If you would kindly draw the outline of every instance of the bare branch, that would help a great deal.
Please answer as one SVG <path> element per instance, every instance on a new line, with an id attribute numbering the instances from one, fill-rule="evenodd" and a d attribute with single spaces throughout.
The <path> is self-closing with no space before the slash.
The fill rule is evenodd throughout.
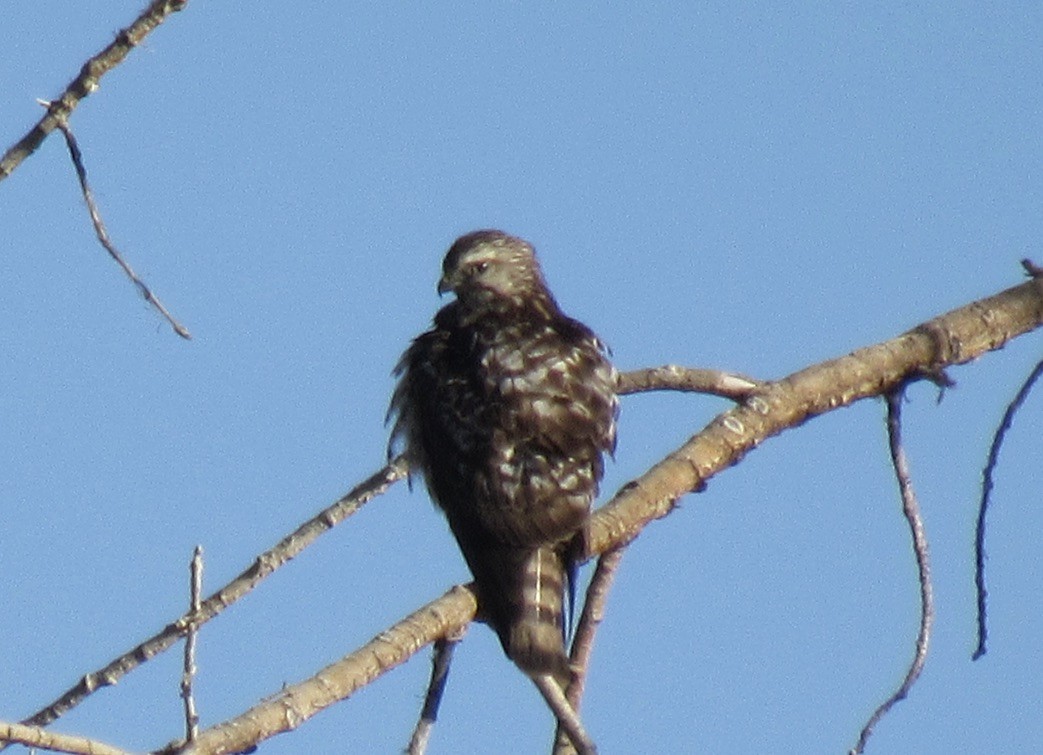
<path id="1" fill-rule="evenodd" d="M 587 733 L 577 712 L 570 703 L 560 685 L 553 675 L 544 674 L 531 677 L 533 681 L 554 713 L 560 727 L 567 735 L 576 751 L 580 755 L 593 755 L 597 751 L 593 741 Z"/>
<path id="2" fill-rule="evenodd" d="M 814 417 L 869 397 L 883 394 L 911 376 L 933 375 L 946 366 L 963 364 L 1043 324 L 1043 280 L 1028 282 L 930 320 L 894 339 L 809 367 L 777 382 L 767 384 L 743 402 L 715 418 L 708 426 L 628 486 L 593 515 L 588 543 L 591 556 L 635 538 L 650 521 L 669 515 L 681 494 L 700 489 L 713 475 L 735 464 L 766 439 L 800 425 Z"/>
<path id="3" fill-rule="evenodd" d="M 705 484 L 713 476 L 735 464 L 766 439 L 800 425 L 811 418 L 868 397 L 884 394 L 911 378 L 936 374 L 945 366 L 965 363 L 1043 324 L 1043 282 L 1031 281 L 935 318 L 894 339 L 806 369 L 760 389 L 741 404 L 718 416 L 703 430 L 617 494 L 590 518 L 589 557 L 632 541 L 648 523 L 669 514 L 680 496 Z M 399 665 L 424 646 L 473 620 L 477 604 L 470 587 L 458 587 L 417 611 L 354 652 L 305 681 L 284 690 L 233 719 L 201 732 L 193 753 L 240 752 L 277 733 L 294 728 L 321 709 L 347 697 L 390 668 Z"/>
<path id="4" fill-rule="evenodd" d="M 121 63 L 130 51 L 139 44 L 172 13 L 183 9 L 188 0 L 153 0 L 132 24 L 118 32 L 113 42 L 85 63 L 78 74 L 69 84 L 61 97 L 50 103 L 47 114 L 24 136 L 0 158 L 0 181 L 8 177 L 23 160 L 35 151 L 47 136 L 61 123 L 66 122 L 81 100 L 98 89 L 102 77 Z"/>
<path id="5" fill-rule="evenodd" d="M 155 308 L 167 321 L 178 335 L 187 340 L 192 339 L 189 331 L 174 318 L 146 284 L 141 280 L 112 243 L 102 219 L 87 178 L 86 170 L 82 158 L 82 153 L 70 128 L 64 119 L 59 119 L 56 126 L 64 135 L 79 181 L 82 193 L 88 208 L 94 229 L 99 242 L 117 263 L 149 304 Z"/>
<path id="6" fill-rule="evenodd" d="M 574 677 L 566 692 L 566 697 L 573 709 L 579 712 L 585 685 L 596 632 L 604 617 L 607 598 L 623 555 L 625 548 L 613 548 L 601 554 L 587 590 L 584 606 L 573 642 L 570 657 L 570 664 L 575 673 Z M 569 737 L 559 723 L 557 728 L 553 752 L 557 755 L 571 755 L 575 750 Z"/>
<path id="7" fill-rule="evenodd" d="M 982 487 L 975 532 L 975 578 L 977 605 L 977 645 L 971 660 L 977 660 L 985 655 L 987 639 L 987 593 L 985 579 L 985 560 L 986 516 L 993 487 L 993 477 L 1001 447 L 1015 415 L 1027 397 L 1032 388 L 1043 373 L 1043 359 L 1034 368 L 1006 409 L 993 438 L 982 475 Z"/>
<path id="8" fill-rule="evenodd" d="M 128 751 L 94 740 L 78 736 L 53 733 L 37 727 L 16 723 L 0 722 L 0 742 L 7 744 L 22 744 L 28 747 L 79 755 L 131 755 Z"/>
<path id="9" fill-rule="evenodd" d="M 245 751 L 261 741 L 277 734 L 295 729 L 319 711 L 340 700 L 345 699 L 380 675 L 404 662 L 435 639 L 459 632 L 475 615 L 477 603 L 473 588 L 469 585 L 454 587 L 439 599 L 428 604 L 378 635 L 356 651 L 326 667 L 309 679 L 285 688 L 235 718 L 202 731 L 194 744 L 180 750 L 180 742 L 170 745 L 160 753 L 181 752 L 194 755 L 215 755 Z"/>
<path id="10" fill-rule="evenodd" d="M 433 726 L 437 719 L 440 703 L 443 696 L 454 651 L 465 633 L 462 627 L 461 630 L 449 636 L 437 639 L 433 647 L 432 671 L 422 711 L 406 751 L 408 755 L 425 755 Z"/>
<path id="11" fill-rule="evenodd" d="M 659 367 L 636 370 L 620 373 L 618 388 L 619 394 L 665 390 L 705 393 L 735 400 L 745 399 L 756 390 L 760 383 L 746 376 L 738 374 L 706 369 L 680 367 L 675 365 L 667 365 Z"/>
<path id="12" fill-rule="evenodd" d="M 887 393 L 888 416 L 887 421 L 890 453 L 898 482 L 904 515 L 909 525 L 917 564 L 921 603 L 920 623 L 913 660 L 899 688 L 875 710 L 861 731 L 857 744 L 851 751 L 852 755 L 862 753 L 873 728 L 894 705 L 906 697 L 922 671 L 926 658 L 934 618 L 933 593 L 930 571 L 928 545 L 918 502 L 912 486 L 910 471 L 901 438 L 901 405 L 904 398 L 904 386 L 898 386 Z"/>
<path id="13" fill-rule="evenodd" d="M 46 726 L 78 705 L 97 689 L 115 684 L 136 667 L 169 648 L 185 633 L 190 625 L 200 626 L 215 617 L 252 590 L 269 575 L 298 555 L 318 537 L 355 513 L 368 501 L 384 492 L 389 486 L 406 475 L 406 464 L 400 457 L 360 484 L 336 502 L 302 525 L 271 549 L 257 557 L 254 563 L 233 580 L 203 601 L 198 612 L 189 612 L 167 626 L 160 632 L 112 661 L 103 668 L 85 675 L 79 683 L 49 705 L 22 722 L 27 725 Z"/>
<path id="14" fill-rule="evenodd" d="M 198 732 L 199 717 L 196 708 L 193 693 L 193 683 L 196 670 L 195 657 L 197 625 L 194 621 L 190 621 L 186 631 L 183 666 L 183 673 L 180 686 L 180 691 L 184 706 L 186 739 L 190 742 L 194 740 Z M 190 565 L 190 600 L 189 613 L 194 616 L 200 612 L 203 563 L 203 551 L 201 545 L 196 545 Z"/>

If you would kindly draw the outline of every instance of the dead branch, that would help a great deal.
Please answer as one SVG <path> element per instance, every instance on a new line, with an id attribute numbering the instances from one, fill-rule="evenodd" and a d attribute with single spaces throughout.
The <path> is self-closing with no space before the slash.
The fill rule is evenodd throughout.
<path id="1" fill-rule="evenodd" d="M 38 727 L 15 723 L 0 722 L 0 741 L 9 744 L 22 744 L 28 747 L 79 755 L 130 755 L 129 752 L 98 741 L 78 736 L 53 733 Z"/>
<path id="2" fill-rule="evenodd" d="M 664 390 L 705 393 L 735 400 L 742 400 L 751 395 L 760 384 L 758 381 L 740 374 L 707 369 L 687 368 L 674 365 L 667 365 L 659 367 L 635 370 L 619 374 L 618 393 L 623 394 Z"/>
<path id="3" fill-rule="evenodd" d="M 890 454 L 898 483 L 904 516 L 910 528 L 912 543 L 917 564 L 921 603 L 920 621 L 914 657 L 904 678 L 897 690 L 874 711 L 860 733 L 857 744 L 851 751 L 852 755 L 861 754 L 874 727 L 895 704 L 906 697 L 922 671 L 926 658 L 934 616 L 932 583 L 930 573 L 928 545 L 918 502 L 912 486 L 910 469 L 901 439 L 901 405 L 904 398 L 904 386 L 900 386 L 888 392 L 886 397 L 888 409 L 887 422 Z"/>
<path id="4" fill-rule="evenodd" d="M 190 625 L 200 626 L 218 615 L 253 589 L 277 569 L 297 556 L 318 537 L 355 513 L 368 501 L 384 492 L 392 484 L 406 475 L 406 464 L 399 459 L 392 462 L 287 536 L 271 549 L 257 557 L 254 563 L 233 580 L 208 597 L 201 605 L 199 611 L 187 613 L 168 625 L 160 632 L 114 660 L 101 669 L 87 674 L 74 686 L 50 704 L 22 722 L 27 725 L 46 726 L 78 705 L 97 689 L 115 684 L 130 671 L 174 645 Z"/>
<path id="5" fill-rule="evenodd" d="M 294 729 L 317 712 L 350 695 L 384 673 L 407 660 L 422 648 L 436 639 L 459 631 L 474 617 L 477 607 L 476 597 L 471 586 L 455 586 L 439 599 L 423 607 L 375 637 L 357 651 L 328 666 L 306 681 L 290 686 L 246 711 L 239 717 L 202 731 L 194 744 L 181 749 L 177 742 L 159 752 L 166 753 L 178 752 L 197 755 L 240 752 L 276 734 Z"/>
<path id="6" fill-rule="evenodd" d="M 432 671 L 422 710 L 406 751 L 407 755 L 423 755 L 426 751 L 433 727 L 437 719 L 439 709 L 446 685 L 453 654 L 463 635 L 463 631 L 435 640 L 433 650 Z"/>
<path id="7" fill-rule="evenodd" d="M 566 692 L 566 698 L 576 712 L 579 711 L 593 649 L 594 639 L 604 616 L 607 598 L 625 550 L 621 547 L 608 550 L 600 556 L 588 587 L 583 609 L 572 645 L 570 656 L 570 663 L 575 675 Z M 576 752 L 571 741 L 559 725 L 556 732 L 553 752 L 557 755 L 571 755 Z"/>
<path id="8" fill-rule="evenodd" d="M 183 10 L 188 0 L 153 0 L 132 24 L 118 32 L 112 43 L 85 63 L 76 77 L 70 82 L 61 96 L 49 104 L 47 112 L 38 123 L 0 158 L 0 181 L 9 176 L 23 160 L 34 152 L 49 134 L 63 122 L 67 122 L 69 117 L 80 101 L 98 89 L 102 77 L 121 63 L 131 50 L 139 44 L 172 13 Z"/>
<path id="9" fill-rule="evenodd" d="M 1007 407 L 992 440 L 982 475 L 982 489 L 978 510 L 975 533 L 975 578 L 977 613 L 977 645 L 971 660 L 977 660 L 985 655 L 987 639 L 987 594 L 985 578 L 985 558 L 986 518 L 993 486 L 993 477 L 1002 444 L 1017 412 L 1026 399 L 1032 388 L 1043 374 L 1043 361 L 1039 361 Z"/>
<path id="10" fill-rule="evenodd" d="M 597 750 L 592 739 L 585 729 L 577 712 L 570 703 L 559 683 L 551 674 L 534 675 L 531 678 L 556 718 L 558 728 L 565 733 L 578 755 L 595 755 Z"/>
<path id="11" fill-rule="evenodd" d="M 57 128 L 63 133 L 70 154 L 98 241 L 120 267 L 145 299 L 170 325 L 176 334 L 187 340 L 191 340 L 191 335 L 187 329 L 171 315 L 165 306 L 146 284 L 134 271 L 111 241 L 90 187 L 81 151 L 73 133 L 65 120 L 60 118 L 57 123 Z M 49 104 L 41 101 L 41 104 Z"/>
<path id="12" fill-rule="evenodd" d="M 197 632 L 197 623 L 189 622 L 186 632 L 183 662 L 183 671 L 180 687 L 180 692 L 184 707 L 186 740 L 192 742 L 198 733 L 199 717 L 196 708 L 193 691 L 193 683 L 196 672 L 195 655 Z M 197 545 L 190 563 L 190 597 L 189 614 L 198 614 L 201 604 L 203 560 L 203 550 L 201 545 Z"/>

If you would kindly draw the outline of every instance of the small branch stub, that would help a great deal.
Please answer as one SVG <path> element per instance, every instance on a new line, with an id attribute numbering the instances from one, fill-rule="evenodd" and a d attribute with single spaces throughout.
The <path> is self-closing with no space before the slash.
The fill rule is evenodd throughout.
<path id="1" fill-rule="evenodd" d="M 180 692 L 184 707 L 186 742 L 193 742 L 198 734 L 199 719 L 193 693 L 193 683 L 197 668 L 195 660 L 198 625 L 196 618 L 200 610 L 201 604 L 203 561 L 203 550 L 201 545 L 197 545 L 190 563 L 190 618 L 187 624 L 184 652 L 183 672 L 180 685 Z"/>

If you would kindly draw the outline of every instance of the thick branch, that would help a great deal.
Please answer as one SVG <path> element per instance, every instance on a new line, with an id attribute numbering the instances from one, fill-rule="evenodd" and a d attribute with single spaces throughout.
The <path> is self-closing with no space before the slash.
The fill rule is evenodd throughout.
<path id="1" fill-rule="evenodd" d="M 70 753 L 81 755 L 131 755 L 128 751 L 114 747 L 98 741 L 78 736 L 53 733 L 37 727 L 5 722 L 0 722 L 0 742 L 17 743 L 33 748 L 37 748 L 55 752 Z"/>
<path id="2" fill-rule="evenodd" d="M 627 485 L 591 518 L 590 556 L 632 541 L 649 522 L 667 515 L 685 492 L 702 489 L 712 476 L 733 465 L 763 441 L 811 418 L 867 397 L 884 394 L 911 377 L 934 375 L 947 366 L 965 363 L 1043 324 L 1043 283 L 1034 280 L 941 316 L 891 340 L 812 367 L 766 386 L 738 406 L 718 416 L 707 427 L 633 483 Z M 243 750 L 277 733 L 293 729 L 323 708 L 348 696 L 383 672 L 399 664 L 421 648 L 472 620 L 477 606 L 470 588 L 455 588 L 308 680 L 290 687 L 239 716 L 202 732 L 191 753 L 229 753 Z"/>
<path id="3" fill-rule="evenodd" d="M 460 630 L 475 614 L 477 602 L 471 586 L 453 588 L 441 598 L 425 606 L 374 638 L 356 652 L 328 666 L 309 680 L 286 688 L 278 694 L 262 702 L 235 719 L 203 731 L 191 745 L 180 751 L 176 744 L 161 752 L 180 752 L 196 755 L 240 752 L 273 735 L 294 729 L 317 712 L 339 700 L 344 699 L 382 674 L 400 664 L 435 639 Z"/>
<path id="4" fill-rule="evenodd" d="M 622 491 L 592 517 L 589 544 L 591 556 L 633 539 L 649 521 L 668 515 L 678 498 L 686 492 L 700 490 L 713 475 L 739 462 L 747 453 L 768 438 L 798 426 L 813 417 L 871 396 L 882 395 L 910 376 L 931 375 L 948 366 L 966 363 L 1043 324 L 1043 281 L 1030 281 L 926 322 L 896 338 L 805 369 L 779 381 L 768 384 L 744 402 L 717 417 L 708 426 Z"/>

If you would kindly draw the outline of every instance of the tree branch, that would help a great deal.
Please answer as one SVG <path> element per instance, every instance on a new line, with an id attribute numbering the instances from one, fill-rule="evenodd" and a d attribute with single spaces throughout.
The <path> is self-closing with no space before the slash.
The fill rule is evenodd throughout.
<path id="1" fill-rule="evenodd" d="M 674 364 L 620 373 L 617 391 L 621 394 L 666 390 L 705 393 L 735 400 L 745 399 L 755 391 L 760 384 L 758 381 L 740 374 L 707 369 L 686 368 Z"/>
<path id="2" fill-rule="evenodd" d="M 180 750 L 180 743 L 173 743 L 159 753 L 180 752 L 195 755 L 211 755 L 240 752 L 276 734 L 294 729 L 317 712 L 350 695 L 387 671 L 402 663 L 435 639 L 460 631 L 475 615 L 477 603 L 473 587 L 469 586 L 455 586 L 439 599 L 423 607 L 375 637 L 355 652 L 328 666 L 306 681 L 287 687 L 280 692 L 256 705 L 238 717 L 202 731 L 192 745 Z"/>
<path id="3" fill-rule="evenodd" d="M 1043 281 L 1031 281 L 935 318 L 893 339 L 805 369 L 777 382 L 766 384 L 741 404 L 718 416 L 704 429 L 621 491 L 591 517 L 588 558 L 632 541 L 648 523 L 671 513 L 677 500 L 687 492 L 702 489 L 710 478 L 740 461 L 751 450 L 770 437 L 799 426 L 811 418 L 865 398 L 885 394 L 907 380 L 938 374 L 945 366 L 963 364 L 1043 324 Z M 242 751 L 275 734 L 293 729 L 323 708 L 347 697 L 376 677 L 403 662 L 420 649 L 473 620 L 477 604 L 470 586 L 454 588 L 306 681 L 293 685 L 238 716 L 201 732 L 192 753 L 228 753 Z"/>
<path id="4" fill-rule="evenodd" d="M 934 375 L 947 366 L 966 363 L 1043 324 L 1043 279 L 1023 284 L 939 316 L 891 340 L 810 367 L 766 385 L 741 404 L 715 418 L 706 428 L 626 487 L 592 517 L 588 545 L 591 556 L 633 539 L 651 521 L 668 515 L 682 494 L 701 489 L 712 476 L 735 464 L 765 440 L 814 417 L 868 397 L 881 395 L 910 377 Z"/>
<path id="5" fill-rule="evenodd" d="M 33 153 L 50 133 L 69 117 L 80 101 L 99 88 L 101 77 L 120 64 L 132 49 L 138 45 L 172 13 L 183 9 L 188 0 L 153 0 L 132 24 L 118 32 L 112 43 L 85 63 L 76 77 L 69 83 L 61 97 L 49 104 L 47 113 L 36 125 L 0 158 L 0 181 L 8 177 L 24 159 Z"/>
<path id="6" fill-rule="evenodd" d="M 78 736 L 53 733 L 38 727 L 14 723 L 0 722 L 0 742 L 23 744 L 28 747 L 79 755 L 131 755 L 129 752 L 98 741 Z"/>
<path id="7" fill-rule="evenodd" d="M 183 671 L 180 687 L 180 692 L 183 702 L 185 721 L 185 733 L 187 741 L 193 741 L 198 732 L 199 718 L 195 703 L 193 685 L 197 669 L 195 661 L 196 654 L 197 626 L 195 622 L 190 622 L 187 627 L 183 658 Z M 197 545 L 190 563 L 190 590 L 189 613 L 194 615 L 200 611 L 201 603 L 203 560 L 203 550 L 201 545 Z"/>
<path id="8" fill-rule="evenodd" d="M 594 638 L 604 617 L 608 594 L 611 588 L 625 549 L 621 547 L 611 549 L 601 554 L 587 590 L 583 608 L 570 653 L 570 665 L 576 673 L 566 692 L 567 700 L 575 711 L 579 712 L 593 650 Z M 571 755 L 577 751 L 559 723 L 557 728 L 553 750 L 554 755 Z"/>
<path id="9" fill-rule="evenodd" d="M 277 569 L 295 557 L 321 535 L 356 512 L 368 501 L 386 491 L 389 486 L 406 475 L 406 463 L 401 459 L 397 459 L 360 484 L 336 502 L 302 525 L 271 549 L 262 554 L 236 578 L 203 601 L 199 611 L 190 611 L 168 625 L 160 632 L 112 661 L 103 668 L 85 675 L 80 682 L 49 705 L 21 722 L 28 725 L 46 726 L 78 705 L 97 689 L 115 684 L 133 669 L 174 645 L 190 626 L 198 627 L 215 617 L 252 590 Z"/>
<path id="10" fill-rule="evenodd" d="M 454 651 L 463 637 L 463 631 L 437 639 L 434 643 L 432 663 L 432 671 L 422 710 L 406 750 L 406 755 L 424 755 L 429 741 L 434 724 L 437 720 L 438 713 L 446 685 Z"/>

